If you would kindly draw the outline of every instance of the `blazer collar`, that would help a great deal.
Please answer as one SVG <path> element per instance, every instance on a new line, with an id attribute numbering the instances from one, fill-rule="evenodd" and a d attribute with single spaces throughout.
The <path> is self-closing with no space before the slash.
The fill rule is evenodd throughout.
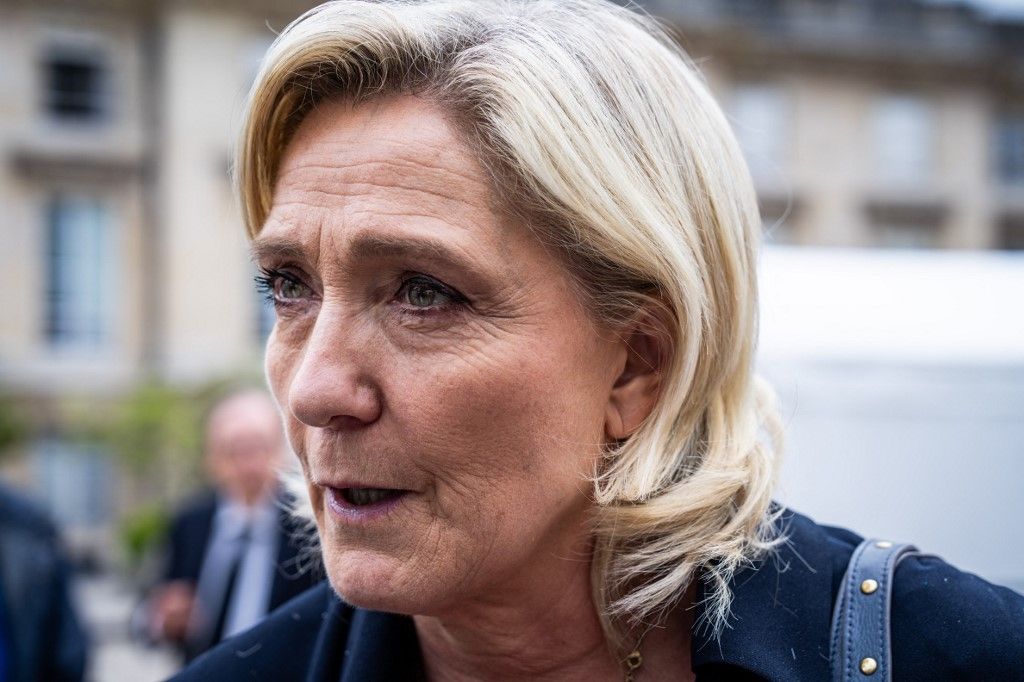
<path id="1" fill-rule="evenodd" d="M 328 590 L 331 604 L 325 614 L 312 657 L 307 682 L 390 682 L 394 680 L 423 680 L 422 661 L 417 637 L 412 619 L 407 616 L 353 608 L 341 602 L 332 590 Z"/>

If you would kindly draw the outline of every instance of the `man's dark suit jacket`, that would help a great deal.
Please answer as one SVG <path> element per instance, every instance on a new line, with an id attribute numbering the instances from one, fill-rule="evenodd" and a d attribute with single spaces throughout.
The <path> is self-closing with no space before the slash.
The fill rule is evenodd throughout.
<path id="1" fill-rule="evenodd" d="M 4 486 L 0 486 L 0 630 L 4 638 L 4 663 L 0 672 L 0 680 L 11 682 L 34 682 L 38 680 L 68 682 L 82 680 L 86 670 L 87 638 L 72 606 L 69 593 L 70 570 L 53 524 L 37 505 Z"/>
<path id="2" fill-rule="evenodd" d="M 829 637 L 833 603 L 851 555 L 861 538 L 847 530 L 819 525 L 799 514 L 787 512 L 784 521 L 790 539 L 774 556 L 738 573 L 731 584 L 734 596 L 729 624 L 719 638 L 695 628 L 691 644 L 692 667 L 699 682 L 728 681 L 818 682 L 829 679 Z M 364 610 L 344 604 L 325 583 L 284 606 L 257 626 L 220 644 L 176 677 L 174 682 L 256 680 L 301 680 L 307 682 L 365 682 L 425 679 L 413 620 L 406 616 Z M 892 645 L 893 679 L 899 681 L 975 680 L 1024 681 L 1024 596 L 958 570 L 934 556 L 907 557 L 896 570 L 892 598 Z M 699 623 L 703 605 L 698 603 L 696 615 Z"/>
<path id="3" fill-rule="evenodd" d="M 184 503 L 172 522 L 169 534 L 168 559 L 163 581 L 185 580 L 195 585 L 198 581 L 208 543 L 212 530 L 219 497 L 212 491 L 207 491 Z M 278 529 L 279 540 L 275 572 L 270 594 L 269 611 L 273 610 L 322 580 L 324 574 L 319 560 L 310 560 L 304 551 L 305 535 L 300 531 L 301 526 L 286 512 L 283 495 L 279 498 Z M 203 652 L 187 646 L 182 650 L 188 661 Z"/>

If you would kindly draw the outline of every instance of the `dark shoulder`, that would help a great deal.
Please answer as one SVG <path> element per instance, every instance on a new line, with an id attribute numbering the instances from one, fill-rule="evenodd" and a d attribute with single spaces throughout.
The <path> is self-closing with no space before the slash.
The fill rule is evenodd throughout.
<path id="1" fill-rule="evenodd" d="M 217 499 L 215 492 L 209 489 L 205 489 L 184 499 L 177 508 L 173 516 L 173 524 L 178 525 L 188 525 L 211 518 L 216 511 Z"/>
<path id="2" fill-rule="evenodd" d="M 917 555 L 904 559 L 896 569 L 892 600 L 892 630 L 894 679 L 934 679 L 930 674 L 941 670 L 949 679 L 983 679 L 1024 680 L 1024 596 L 1004 587 L 994 585 L 973 574 L 961 571 L 935 556 Z"/>
<path id="3" fill-rule="evenodd" d="M 6 486 L 0 486 L 0 526 L 6 526 L 30 534 L 37 539 L 55 540 L 56 536 L 56 528 L 50 518 L 38 503 Z"/>
<path id="4" fill-rule="evenodd" d="M 814 571 L 826 574 L 831 591 L 830 601 L 834 601 L 839 592 L 845 572 L 853 553 L 864 538 L 851 530 L 840 527 L 820 524 L 808 517 L 787 508 L 780 519 L 781 528 L 787 540 L 778 551 L 784 553 L 788 552 L 798 556 L 806 555 L 815 557 L 813 564 Z"/>
<path id="5" fill-rule="evenodd" d="M 891 642 L 894 680 L 969 679 L 1024 680 L 1024 596 L 957 568 L 933 555 L 915 553 L 902 560 L 895 571 L 892 596 Z M 817 524 L 805 516 L 787 511 L 786 524 L 795 551 L 806 551 L 827 559 L 831 566 L 832 602 L 836 599 L 852 553 L 864 538 L 847 529 Z"/>
<path id="6" fill-rule="evenodd" d="M 327 582 L 314 587 L 282 605 L 254 627 L 221 643 L 198 658 L 172 679 L 176 681 L 215 680 L 226 682 L 233 680 L 279 680 L 304 679 L 313 660 L 319 633 L 336 599 Z"/>

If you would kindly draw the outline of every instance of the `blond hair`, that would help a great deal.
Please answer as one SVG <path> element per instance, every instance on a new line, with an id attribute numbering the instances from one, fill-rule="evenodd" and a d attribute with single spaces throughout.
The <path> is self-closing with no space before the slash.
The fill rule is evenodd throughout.
<path id="1" fill-rule="evenodd" d="M 598 320 L 618 326 L 645 310 L 672 350 L 664 360 L 658 404 L 634 434 L 607 447 L 593 485 L 598 510 L 592 566 L 593 596 L 611 645 L 621 646 L 624 630 L 659 620 L 676 604 L 699 571 L 706 585 L 706 624 L 719 630 L 728 618 L 733 573 L 779 541 L 771 499 L 779 463 L 779 432 L 769 390 L 755 379 L 752 368 L 757 331 L 757 284 L 755 268 L 761 225 L 751 180 L 730 128 L 697 69 L 653 19 L 602 0 L 440 0 L 429 2 L 343 0 L 318 6 L 289 25 L 270 49 L 250 94 L 237 161 L 237 178 L 248 232 L 256 236 L 268 214 L 281 155 L 302 118 L 324 98 L 345 97 L 357 102 L 393 93 L 413 93 L 436 102 L 449 115 L 491 176 L 497 202 L 561 252 L 584 300 Z"/>

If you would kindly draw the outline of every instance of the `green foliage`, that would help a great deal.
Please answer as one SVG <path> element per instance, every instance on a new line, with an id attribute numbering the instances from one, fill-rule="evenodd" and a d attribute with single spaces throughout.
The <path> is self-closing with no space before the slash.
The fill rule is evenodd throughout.
<path id="1" fill-rule="evenodd" d="M 152 382 L 142 385 L 118 406 L 115 417 L 105 438 L 111 449 L 129 469 L 139 473 L 146 472 L 164 455 L 191 463 L 197 458 L 200 447 L 200 422 L 203 405 L 187 392 L 161 383 Z"/>
<path id="2" fill-rule="evenodd" d="M 7 395 L 0 394 L 0 460 L 11 452 L 28 438 L 31 429 L 28 417 L 13 398 Z"/>
<path id="3" fill-rule="evenodd" d="M 143 560 L 160 542 L 166 533 L 169 522 L 168 511 L 161 505 L 150 505 L 138 509 L 122 519 L 119 529 L 119 538 L 129 566 L 136 568 L 141 565 Z"/>
<path id="4" fill-rule="evenodd" d="M 202 447 L 202 419 L 208 409 L 229 386 L 237 385 L 237 381 L 225 380 L 213 381 L 198 388 L 183 388 L 153 380 L 139 385 L 135 390 L 113 405 L 111 409 L 97 410 L 88 405 L 79 405 L 78 416 L 68 420 L 77 425 L 75 429 L 82 438 L 101 441 L 133 474 L 150 474 L 162 462 L 170 462 L 180 467 L 193 468 L 199 463 Z"/>

